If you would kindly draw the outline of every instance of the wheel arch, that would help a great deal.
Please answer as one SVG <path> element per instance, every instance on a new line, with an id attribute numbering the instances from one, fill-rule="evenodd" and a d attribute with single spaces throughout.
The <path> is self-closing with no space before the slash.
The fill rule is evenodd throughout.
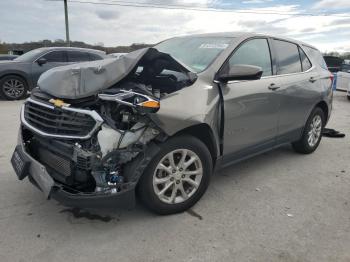
<path id="1" fill-rule="evenodd" d="M 204 123 L 203 123 L 185 128 L 177 132 L 174 136 L 186 135 L 190 135 L 197 138 L 206 145 L 211 155 L 213 163 L 213 167 L 214 167 L 218 156 L 218 146 L 213 132 L 209 125 Z"/>
<path id="2" fill-rule="evenodd" d="M 0 81 L 4 78 L 10 76 L 14 76 L 22 78 L 25 82 L 29 91 L 31 88 L 30 89 L 30 84 L 28 78 L 28 76 L 24 73 L 17 71 L 10 71 L 5 73 L 0 76 Z"/>
<path id="3" fill-rule="evenodd" d="M 317 108 L 317 107 L 321 109 L 322 109 L 323 113 L 324 111 L 325 120 L 326 120 L 324 124 L 325 126 L 328 120 L 329 112 L 328 104 L 324 101 L 323 100 L 319 102 L 315 105 L 314 109 L 315 108 Z"/>

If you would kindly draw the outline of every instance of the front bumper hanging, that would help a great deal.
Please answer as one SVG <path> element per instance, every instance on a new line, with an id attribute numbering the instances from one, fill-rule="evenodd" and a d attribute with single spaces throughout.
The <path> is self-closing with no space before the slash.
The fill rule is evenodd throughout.
<path id="1" fill-rule="evenodd" d="M 18 143 L 12 156 L 11 163 L 19 179 L 21 180 L 28 176 L 29 180 L 42 191 L 47 199 L 53 198 L 67 206 L 82 207 L 112 207 L 130 208 L 135 205 L 135 189 L 136 183 L 129 184 L 128 189 L 118 192 L 110 193 L 112 192 L 90 192 L 92 193 L 81 192 L 74 190 L 74 193 L 64 185 L 54 180 L 47 170 L 46 167 L 36 160 L 29 154 L 26 151 L 23 142 L 22 133 L 20 128 L 18 139 Z"/>

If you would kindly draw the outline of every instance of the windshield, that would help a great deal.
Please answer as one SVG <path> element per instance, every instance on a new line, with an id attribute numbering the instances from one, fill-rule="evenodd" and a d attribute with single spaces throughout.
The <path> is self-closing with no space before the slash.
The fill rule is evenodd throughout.
<path id="1" fill-rule="evenodd" d="M 229 37 L 184 37 L 182 38 L 175 38 L 167 40 L 155 46 L 161 52 L 170 54 L 174 58 L 191 68 L 194 72 L 198 73 L 204 71 L 216 58 L 222 51 L 228 47 L 231 42 L 233 38 Z"/>
<path id="2" fill-rule="evenodd" d="M 20 56 L 13 60 L 16 60 L 14 61 L 25 62 L 31 62 L 41 53 L 42 53 L 43 50 L 41 49 L 36 49 L 32 50 Z"/>

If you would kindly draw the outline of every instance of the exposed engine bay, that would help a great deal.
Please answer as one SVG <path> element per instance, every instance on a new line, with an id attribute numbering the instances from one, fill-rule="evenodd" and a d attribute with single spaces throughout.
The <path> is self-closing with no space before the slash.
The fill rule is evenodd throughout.
<path id="1" fill-rule="evenodd" d="M 165 140 L 167 136 L 150 118 L 150 114 L 155 114 L 160 109 L 161 101 L 168 95 L 194 83 L 196 76 L 166 54 L 161 53 L 154 49 L 148 49 L 121 79 L 107 88 L 95 88 L 95 93 L 91 95 L 91 88 L 85 93 L 82 84 L 89 80 L 90 76 L 84 79 L 84 68 L 91 68 L 91 64 L 82 64 L 80 70 L 79 84 L 67 85 L 60 90 L 48 89 L 46 77 L 32 93 L 30 98 L 26 102 L 21 112 L 22 128 L 22 137 L 26 150 L 32 157 L 45 166 L 52 178 L 67 191 L 73 194 L 87 194 L 91 193 L 112 194 L 126 190 L 130 184 L 136 184 L 141 172 L 130 171 L 132 166 L 146 159 L 147 150 L 151 145 Z M 48 71 L 51 76 L 71 73 L 72 78 L 76 77 L 77 66 L 64 68 L 60 68 Z M 95 70 L 98 78 L 104 71 L 103 67 Z M 72 97 L 67 99 L 68 91 L 72 89 L 80 88 L 72 93 Z M 62 91 L 62 97 L 58 95 Z"/>

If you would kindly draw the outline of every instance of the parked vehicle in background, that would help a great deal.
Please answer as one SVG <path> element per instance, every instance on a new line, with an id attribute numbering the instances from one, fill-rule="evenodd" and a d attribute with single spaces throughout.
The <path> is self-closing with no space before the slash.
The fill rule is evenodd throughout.
<path id="1" fill-rule="evenodd" d="M 350 64 L 342 64 L 340 71 L 337 72 L 337 81 L 336 88 L 337 90 L 346 91 L 348 99 L 350 100 Z"/>
<path id="2" fill-rule="evenodd" d="M 42 73 L 52 68 L 69 64 L 81 62 L 100 60 L 107 57 L 105 53 L 101 51 L 90 49 L 63 47 L 49 47 L 47 48 L 41 48 L 30 51 L 22 55 L 11 61 L 0 61 L 0 96 L 8 100 L 15 100 L 25 97 L 26 93 L 35 87 L 39 78 Z"/>
<path id="3" fill-rule="evenodd" d="M 12 55 L 16 55 L 19 56 L 24 54 L 24 51 L 21 49 L 12 49 L 8 51 L 8 54 Z"/>
<path id="4" fill-rule="evenodd" d="M 6 60 L 13 60 L 19 56 L 17 55 L 12 55 L 6 54 L 4 55 L 0 55 L 0 59 L 1 61 Z"/>
<path id="5" fill-rule="evenodd" d="M 119 58 L 126 55 L 128 53 L 111 53 L 107 55 L 117 58 Z"/>
<path id="6" fill-rule="evenodd" d="M 341 58 L 334 56 L 324 56 L 325 61 L 329 70 L 334 74 L 335 78 L 335 89 L 338 90 L 342 91 L 346 91 L 350 90 L 350 67 L 349 60 L 345 60 Z M 348 97 L 350 100 L 349 94 L 348 92 Z"/>
<path id="7" fill-rule="evenodd" d="M 118 59 L 111 59 L 50 70 L 42 75 L 35 90 L 22 107 L 18 143 L 11 160 L 19 179 L 27 178 L 42 190 L 46 198 L 52 197 L 68 205 L 74 206 L 133 205 L 135 198 L 135 191 L 146 206 L 160 214 L 169 214 L 183 211 L 194 205 L 206 191 L 213 171 L 291 142 L 296 153 L 308 154 L 314 152 L 320 143 L 323 129 L 331 114 L 333 93 L 331 76 L 320 52 L 313 46 L 295 40 L 250 33 L 219 33 L 180 37 L 167 40 L 151 48 L 147 48 L 132 52 Z"/>
<path id="8" fill-rule="evenodd" d="M 330 72 L 334 73 L 338 72 L 341 68 L 342 63 L 343 65 L 344 60 L 342 58 L 335 56 L 324 56 L 324 59 Z"/>

